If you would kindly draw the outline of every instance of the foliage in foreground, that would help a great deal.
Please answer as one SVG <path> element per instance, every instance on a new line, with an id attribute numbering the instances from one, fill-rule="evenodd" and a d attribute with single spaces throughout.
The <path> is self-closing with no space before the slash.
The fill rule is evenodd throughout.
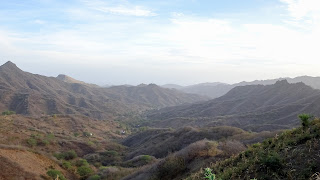
<path id="1" fill-rule="evenodd" d="M 236 156 L 221 162 L 217 162 L 210 167 L 215 175 L 223 180 L 230 179 L 248 180 L 256 177 L 260 180 L 275 179 L 308 179 L 315 173 L 320 171 L 320 156 L 316 156 L 320 150 L 320 120 L 316 118 L 312 121 L 308 121 L 312 116 L 303 114 L 298 117 L 301 119 L 302 127 L 295 129 L 286 131 L 279 136 L 265 140 L 263 143 L 258 143 L 251 146 L 245 151 Z M 199 172 L 189 177 L 188 179 L 193 180 L 203 179 L 203 172 Z"/>

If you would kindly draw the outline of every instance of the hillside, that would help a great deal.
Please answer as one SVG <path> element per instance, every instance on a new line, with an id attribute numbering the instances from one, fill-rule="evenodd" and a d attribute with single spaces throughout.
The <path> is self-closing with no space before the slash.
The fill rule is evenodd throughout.
<path id="1" fill-rule="evenodd" d="M 239 127 L 247 130 L 258 131 L 277 129 L 291 128 L 296 126 L 300 123 L 294 118 L 299 114 L 304 112 L 318 115 L 319 113 L 317 109 L 320 99 L 320 91 L 312 88 L 302 83 L 290 84 L 285 80 L 282 80 L 273 85 L 253 85 L 236 87 L 223 96 L 219 98 L 205 102 L 179 106 L 170 108 L 165 108 L 158 111 L 152 111 L 146 114 L 147 124 L 154 127 L 172 127 L 174 128 L 188 125 L 193 126 L 198 126 L 202 127 L 207 126 L 218 126 L 225 125 Z"/>
<path id="2" fill-rule="evenodd" d="M 56 78 L 67 83 L 74 83 L 81 84 L 94 87 L 99 87 L 98 85 L 86 83 L 82 81 L 77 80 L 69 76 L 63 74 L 59 74 Z"/>
<path id="3" fill-rule="evenodd" d="M 230 179 L 248 180 L 254 178 L 263 180 L 270 179 L 319 179 L 320 163 L 319 151 L 320 135 L 320 119 L 315 119 L 309 126 L 301 127 L 293 130 L 289 130 L 280 135 L 273 138 L 265 140 L 263 143 L 254 144 L 245 151 L 234 157 L 224 161 L 215 163 L 211 167 L 216 175 L 223 180 Z M 203 170 L 190 176 L 185 179 L 192 180 L 198 180 L 203 179 Z"/>
<path id="4" fill-rule="evenodd" d="M 32 179 L 52 179 L 47 176 L 48 170 L 55 170 L 59 171 L 68 179 L 84 179 L 84 177 L 94 173 L 98 170 L 91 164 L 86 164 L 86 168 L 91 170 L 85 175 L 80 173 L 81 169 L 78 162 L 87 155 L 97 152 L 113 151 L 122 152 L 126 148 L 115 142 L 125 136 L 120 133 L 123 129 L 118 123 L 114 122 L 91 119 L 83 116 L 67 115 L 44 116 L 37 118 L 27 117 L 20 115 L 0 115 L 0 150 L 1 158 L 0 167 L 4 170 L 0 174 L 0 179 L 17 179 L 21 178 Z"/>
<path id="5" fill-rule="evenodd" d="M 135 157 L 139 157 L 139 155 L 150 155 L 160 159 L 152 164 L 142 167 L 134 173 L 124 178 L 129 180 L 147 180 L 151 179 L 160 180 L 164 179 L 177 180 L 182 179 L 215 161 L 222 160 L 245 150 L 246 146 L 253 143 L 260 142 L 266 138 L 274 136 L 277 132 L 272 132 L 253 133 L 247 132 L 238 128 L 230 127 L 198 128 L 186 127 L 178 130 L 160 129 L 152 129 L 130 136 L 124 140 L 123 144 L 129 147 L 128 149 L 129 153 L 125 157 L 129 159 Z"/>
<path id="6" fill-rule="evenodd" d="M 6 180 L 13 179 L 33 179 L 40 180 L 46 178 L 48 179 L 47 171 L 50 169 L 54 169 L 58 170 L 64 174 L 64 176 L 70 180 L 74 180 L 79 179 L 74 175 L 65 170 L 62 169 L 56 161 L 50 159 L 43 155 L 34 153 L 29 151 L 17 148 L 7 147 L 1 147 L 0 150 L 1 157 L 0 158 L 0 169 L 1 167 L 0 179 L 8 179 Z"/>
<path id="7" fill-rule="evenodd" d="M 180 104 L 184 104 L 208 100 L 209 98 L 193 94 L 187 94 L 180 91 L 174 89 L 170 89 L 162 88 L 154 84 L 145 85 L 144 84 L 136 86 L 114 86 L 107 89 L 112 91 L 127 102 L 133 103 L 137 103 L 142 104 L 149 107 L 158 108 L 173 106 Z"/>
<path id="8" fill-rule="evenodd" d="M 156 86 L 152 88 L 147 87 L 136 87 L 138 90 L 126 87 L 101 88 L 80 83 L 65 82 L 56 78 L 37 75 L 22 71 L 12 62 L 8 62 L 0 67 L 0 111 L 11 110 L 19 114 L 38 116 L 45 114 L 74 114 L 83 115 L 99 119 L 111 119 L 116 116 L 126 114 L 132 112 L 140 112 L 147 109 L 153 108 L 157 108 L 176 105 L 186 103 L 191 103 L 207 99 L 197 95 L 190 95 L 174 90 L 170 90 Z"/>
<path id="9" fill-rule="evenodd" d="M 178 151 L 186 147 L 191 144 L 201 140 L 205 139 L 213 141 L 219 141 L 223 139 L 235 140 L 241 142 L 245 144 L 249 144 L 258 142 L 268 137 L 273 137 L 277 132 L 250 133 L 238 128 L 233 127 L 221 126 L 222 127 L 204 128 L 200 128 L 186 127 L 179 129 L 175 130 L 171 129 L 150 129 L 140 133 L 128 137 L 121 143 L 129 148 L 130 153 L 128 153 L 127 158 L 131 159 L 132 158 L 139 155 L 149 155 L 153 156 L 157 158 L 162 158 L 166 157 L 169 153 Z"/>
<path id="10" fill-rule="evenodd" d="M 232 89 L 239 86 L 254 85 L 268 85 L 275 84 L 277 81 L 286 80 L 290 83 L 297 83 L 302 82 L 307 85 L 315 89 L 320 89 L 320 77 L 302 76 L 298 77 L 292 78 L 282 78 L 267 80 L 257 80 L 249 82 L 245 82 L 245 81 L 239 83 L 231 84 L 221 83 L 217 82 L 211 83 L 204 83 L 188 86 L 182 86 L 171 84 L 162 86 L 168 88 L 174 88 L 184 92 L 189 93 L 197 94 L 207 96 L 212 98 L 216 98 L 220 97 L 224 95 Z"/>

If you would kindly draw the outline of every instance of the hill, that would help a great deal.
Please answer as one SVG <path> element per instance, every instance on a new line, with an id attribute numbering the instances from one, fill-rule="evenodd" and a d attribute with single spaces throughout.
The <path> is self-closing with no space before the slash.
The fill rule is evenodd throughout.
<path id="1" fill-rule="evenodd" d="M 282 78 L 267 80 L 257 80 L 250 82 L 246 82 L 244 81 L 239 83 L 231 84 L 221 83 L 217 82 L 211 83 L 204 83 L 188 86 L 181 86 L 172 84 L 168 85 L 164 85 L 163 87 L 168 88 L 174 88 L 187 93 L 191 93 L 195 94 L 204 95 L 212 98 L 216 98 L 220 97 L 224 95 L 232 89 L 239 86 L 254 85 L 268 85 L 275 84 L 277 81 L 286 80 L 290 83 L 297 83 L 302 82 L 307 85 L 315 89 L 320 89 L 320 77 L 302 76 L 298 77 L 292 78 Z"/>
<path id="2" fill-rule="evenodd" d="M 136 156 L 141 155 L 149 155 L 153 156 L 157 158 L 162 158 L 166 157 L 169 153 L 176 152 L 186 147 L 191 144 L 201 140 L 205 139 L 213 141 L 220 141 L 223 139 L 235 140 L 241 142 L 245 144 L 249 144 L 258 142 L 268 137 L 273 137 L 276 133 L 265 132 L 261 133 L 250 133 L 238 128 L 232 127 L 222 126 L 220 127 L 203 128 L 185 127 L 177 130 L 171 129 L 149 129 L 143 132 L 129 136 L 130 137 L 125 138 L 122 144 L 128 147 L 130 152 L 127 154 L 127 158 L 130 159 Z"/>
<path id="3" fill-rule="evenodd" d="M 223 180 L 228 179 L 251 179 L 255 178 L 263 180 L 266 179 L 318 179 L 320 176 L 318 172 L 320 171 L 320 165 L 319 167 L 320 157 L 318 157 L 320 137 L 320 119 L 316 119 L 309 125 L 311 126 L 300 127 L 296 129 L 286 131 L 282 134 L 273 138 L 265 140 L 263 143 L 254 144 L 245 151 L 236 156 L 221 162 L 214 163 L 211 167 L 216 175 Z M 192 180 L 198 180 L 203 179 L 203 170 L 190 176 L 185 179 Z"/>
<path id="4" fill-rule="evenodd" d="M 272 85 L 256 85 L 240 86 L 233 89 L 223 96 L 213 100 L 189 105 L 185 105 L 169 108 L 165 108 L 158 111 L 152 111 L 146 114 L 147 122 L 146 124 L 155 127 L 171 127 L 175 128 L 188 125 L 197 127 L 212 126 L 218 126 L 225 125 L 232 126 L 254 131 L 273 130 L 278 129 L 291 128 L 300 124 L 296 119 L 297 115 L 304 112 L 318 115 L 319 113 L 317 109 L 320 99 L 320 91 L 312 88 L 302 83 L 290 84 L 285 80 L 284 80 Z"/>
<path id="5" fill-rule="evenodd" d="M 154 85 L 150 89 L 150 86 L 132 88 L 126 87 L 101 88 L 81 83 L 65 82 L 56 78 L 37 75 L 22 71 L 12 62 L 8 62 L 0 67 L 0 111 L 11 110 L 19 114 L 38 116 L 45 114 L 74 114 L 83 115 L 99 119 L 111 119 L 117 116 L 134 112 L 140 112 L 147 109 L 164 107 L 170 105 L 176 105 L 184 103 L 190 103 L 207 99 L 197 95 L 192 95 L 162 88 Z"/>
<path id="6" fill-rule="evenodd" d="M 119 97 L 126 102 L 142 104 L 148 107 L 159 108 L 167 107 L 171 106 L 175 106 L 179 104 L 185 104 L 202 101 L 210 99 L 206 97 L 193 94 L 187 94 L 180 91 L 174 89 L 170 89 L 162 88 L 154 84 L 146 85 L 142 84 L 137 86 L 114 86 L 107 89 L 115 93 L 113 94 L 118 94 Z"/>
<path id="7" fill-rule="evenodd" d="M 83 158 L 90 154 L 97 152 L 116 151 L 120 153 L 126 148 L 115 142 L 123 137 L 120 132 L 124 129 L 118 123 L 107 121 L 91 119 L 85 116 L 67 115 L 44 116 L 37 118 L 31 117 L 27 117 L 20 115 L 1 115 L 0 118 L 0 150 L 1 158 L 0 167 L 2 167 L 2 171 L 0 174 L 0 179 L 54 179 L 47 176 L 48 171 L 53 170 L 52 172 L 59 171 L 68 179 L 84 179 L 89 175 L 93 174 L 97 169 L 92 165 L 85 162 Z M 87 174 L 82 174 L 80 162 L 83 162 L 88 172 Z"/>
<path id="8" fill-rule="evenodd" d="M 1 157 L 0 158 L 0 166 L 1 168 L 0 179 L 31 179 L 40 180 L 45 178 L 49 179 L 47 173 L 49 169 L 54 169 L 59 171 L 67 178 L 71 180 L 75 180 L 79 178 L 76 176 L 61 168 L 57 162 L 43 155 L 35 153 L 25 150 L 17 148 L 7 147 L 4 146 L 0 148 Z"/>
<path id="9" fill-rule="evenodd" d="M 85 83 L 85 82 L 77 80 L 69 76 L 63 74 L 59 74 L 56 78 L 67 83 L 74 83 L 81 84 L 94 87 L 99 87 L 98 85 Z"/>
<path id="10" fill-rule="evenodd" d="M 152 164 L 142 167 L 134 173 L 124 178 L 124 179 L 133 180 L 164 179 L 177 180 L 182 179 L 215 161 L 222 160 L 245 150 L 246 146 L 253 143 L 260 142 L 268 137 L 273 137 L 277 132 L 250 133 L 238 128 L 230 127 L 198 128 L 186 127 L 178 130 L 160 129 L 150 129 L 146 131 L 129 137 L 124 140 L 123 144 L 128 146 L 129 153 L 127 154 L 126 158 L 139 157 L 140 154 L 154 156 L 160 159 Z"/>

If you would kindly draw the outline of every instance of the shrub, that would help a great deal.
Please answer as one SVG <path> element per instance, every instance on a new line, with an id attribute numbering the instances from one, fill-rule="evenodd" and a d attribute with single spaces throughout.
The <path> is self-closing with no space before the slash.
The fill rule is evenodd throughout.
<path id="1" fill-rule="evenodd" d="M 80 160 L 77 160 L 75 165 L 78 167 L 83 166 L 89 166 L 89 162 L 88 164 L 87 160 L 83 159 L 78 159 Z"/>
<path id="2" fill-rule="evenodd" d="M 49 133 L 51 134 L 47 134 L 46 138 L 49 142 L 50 141 L 54 140 L 55 137 L 53 133 Z"/>
<path id="3" fill-rule="evenodd" d="M 75 151 L 73 150 L 71 150 L 71 151 L 59 153 L 54 154 L 55 157 L 60 160 L 61 159 L 67 160 L 71 160 L 77 157 L 77 155 Z"/>
<path id="4" fill-rule="evenodd" d="M 89 165 L 84 165 L 77 168 L 77 173 L 83 178 L 90 176 L 93 172 L 93 171 Z"/>
<path id="5" fill-rule="evenodd" d="M 90 180 L 101 180 L 101 177 L 98 175 L 94 175 L 92 176 L 91 176 L 87 179 Z"/>
<path id="6" fill-rule="evenodd" d="M 212 169 L 208 168 L 205 168 L 204 178 L 210 180 L 216 180 L 216 178 L 215 174 L 212 173 Z M 217 180 L 219 180 L 218 178 Z"/>
<path id="7" fill-rule="evenodd" d="M 62 164 L 62 166 L 64 169 L 71 170 L 72 168 L 72 164 L 70 162 L 66 161 L 65 160 Z"/>
<path id="8" fill-rule="evenodd" d="M 149 155 L 142 155 L 141 158 L 141 160 L 146 161 L 148 162 L 153 160 L 153 157 Z"/>
<path id="9" fill-rule="evenodd" d="M 174 179 L 175 176 L 179 173 L 183 172 L 186 168 L 186 166 L 184 158 L 180 157 L 171 156 L 167 157 L 163 163 L 158 166 L 158 177 L 161 179 Z"/>
<path id="10" fill-rule="evenodd" d="M 42 144 L 46 146 L 50 144 L 50 142 L 48 140 L 44 139 L 41 141 Z"/>
<path id="11" fill-rule="evenodd" d="M 47 170 L 47 175 L 53 179 L 55 180 L 58 176 L 59 180 L 67 180 L 60 171 L 52 169 L 48 171 Z"/>
<path id="12" fill-rule="evenodd" d="M 299 117 L 302 124 L 303 128 L 305 128 L 309 127 L 310 123 L 309 119 L 313 117 L 312 116 L 308 114 L 301 114 L 297 117 Z"/>
<path id="13" fill-rule="evenodd" d="M 33 138 L 29 138 L 27 141 L 28 145 L 32 147 L 36 146 L 37 144 L 37 140 Z"/>
<path id="14" fill-rule="evenodd" d="M 15 111 L 11 111 L 7 110 L 7 111 L 2 112 L 2 115 L 12 115 L 17 113 Z"/>
<path id="15" fill-rule="evenodd" d="M 108 150 L 102 153 L 101 154 L 105 156 L 111 157 L 118 156 L 118 152 L 111 150 L 110 151 Z"/>
<path id="16" fill-rule="evenodd" d="M 279 155 L 276 153 L 271 153 L 267 155 L 262 157 L 261 161 L 263 165 L 264 164 L 267 167 L 273 170 L 274 171 L 276 171 L 281 170 L 282 166 L 281 160 Z"/>

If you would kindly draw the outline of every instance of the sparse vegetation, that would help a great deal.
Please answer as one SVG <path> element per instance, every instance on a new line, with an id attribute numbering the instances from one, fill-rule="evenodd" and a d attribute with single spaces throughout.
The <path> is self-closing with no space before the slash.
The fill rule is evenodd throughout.
<path id="1" fill-rule="evenodd" d="M 56 153 L 54 155 L 55 157 L 60 160 L 61 159 L 67 160 L 71 160 L 77 157 L 77 155 L 75 151 L 73 150 L 71 150 L 66 152 Z"/>
<path id="2" fill-rule="evenodd" d="M 7 110 L 7 111 L 2 112 L 2 115 L 13 115 L 17 113 L 15 111 L 11 111 Z"/>
<path id="3" fill-rule="evenodd" d="M 72 162 L 67 161 L 63 161 L 62 166 L 64 169 L 69 170 L 73 169 L 73 167 L 71 163 Z"/>
<path id="4" fill-rule="evenodd" d="M 47 175 L 53 179 L 54 180 L 58 179 L 61 180 L 67 180 L 60 171 L 53 169 L 51 169 L 47 171 Z"/>
<path id="5" fill-rule="evenodd" d="M 32 147 L 35 147 L 37 144 L 37 140 L 35 138 L 31 137 L 27 140 L 27 144 Z"/>
<path id="6" fill-rule="evenodd" d="M 320 120 L 316 118 L 312 121 L 310 121 L 308 126 L 304 126 L 293 130 L 289 130 L 274 138 L 267 139 L 262 143 L 255 144 L 251 146 L 245 151 L 236 156 L 221 162 L 217 162 L 212 166 L 210 167 L 216 175 L 224 180 L 229 179 L 251 179 L 256 177 L 260 180 L 275 179 L 308 179 L 316 172 L 320 172 L 319 160 L 320 162 L 320 157 L 317 156 L 317 152 L 320 150 L 318 145 L 320 142 Z M 200 180 L 196 174 L 189 177 L 190 180 Z M 304 120 L 309 120 L 310 116 L 304 116 Z"/>

